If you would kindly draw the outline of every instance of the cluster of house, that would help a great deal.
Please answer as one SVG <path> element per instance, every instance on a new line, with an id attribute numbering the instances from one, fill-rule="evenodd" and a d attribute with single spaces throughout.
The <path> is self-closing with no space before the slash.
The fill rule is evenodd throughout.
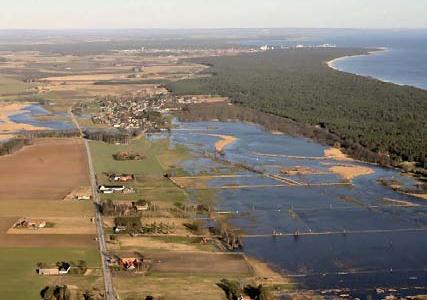
<path id="1" fill-rule="evenodd" d="M 98 188 L 98 192 L 101 194 L 112 194 L 117 193 L 130 194 L 135 193 L 135 190 L 133 188 L 124 186 L 125 185 L 100 185 Z"/>
<path id="2" fill-rule="evenodd" d="M 107 258 L 108 264 L 109 262 L 110 267 L 119 268 L 122 270 L 127 271 L 140 271 L 145 268 L 145 266 L 143 258 L 131 257 L 122 257 L 124 258 L 117 257 Z"/>
<path id="3" fill-rule="evenodd" d="M 191 104 L 210 103 L 219 103 L 226 102 L 229 100 L 225 97 L 214 96 L 206 95 L 186 95 L 184 96 L 177 96 L 176 99 L 176 103 L 179 104 Z"/>
<path id="4" fill-rule="evenodd" d="M 135 180 L 135 176 L 132 174 L 110 174 L 109 176 L 109 180 L 113 182 L 131 182 Z"/>
<path id="5" fill-rule="evenodd" d="M 50 276 L 64 275 L 68 274 L 71 268 L 71 266 L 69 263 L 65 262 L 62 262 L 58 264 L 54 267 L 38 268 L 36 270 L 37 274 L 41 275 Z"/>
<path id="6" fill-rule="evenodd" d="M 100 111 L 98 115 L 92 117 L 92 121 L 96 124 L 105 124 L 111 127 L 125 129 L 141 129 L 148 131 L 155 129 L 162 130 L 166 124 L 163 124 L 162 118 L 154 118 L 150 117 L 149 112 L 155 112 L 162 113 L 167 112 L 173 97 L 159 88 L 158 94 L 153 95 L 149 94 L 140 94 L 135 96 L 119 97 L 106 97 L 99 101 L 100 107 Z"/>
<path id="7" fill-rule="evenodd" d="M 24 218 L 20 218 L 19 220 L 14 223 L 13 228 L 24 228 L 39 229 L 44 228 L 47 226 L 47 222 L 45 220 L 39 219 Z"/>

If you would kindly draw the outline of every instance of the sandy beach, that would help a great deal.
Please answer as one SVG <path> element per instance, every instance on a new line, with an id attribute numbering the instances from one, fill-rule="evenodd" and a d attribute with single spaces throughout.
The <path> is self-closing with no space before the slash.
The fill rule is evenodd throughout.
<path id="1" fill-rule="evenodd" d="M 355 178 L 360 176 L 369 175 L 374 173 L 374 170 L 368 167 L 361 166 L 355 165 L 338 165 L 336 166 L 330 167 L 329 170 L 330 171 L 340 176 L 344 179 L 350 181 Z"/>
<path id="2" fill-rule="evenodd" d="M 382 47 L 384 48 L 379 48 L 376 50 L 370 51 L 366 54 L 339 57 L 332 60 L 326 62 L 326 63 L 330 68 L 335 70 L 344 72 L 344 71 L 336 67 L 335 64 L 336 62 L 350 58 L 365 56 L 380 54 L 389 50 L 388 48 Z M 358 75 L 360 74 L 356 74 L 354 75 Z"/>
<path id="3" fill-rule="evenodd" d="M 16 123 L 10 120 L 10 116 L 14 115 L 20 112 L 25 111 L 25 107 L 26 107 L 32 104 L 28 102 L 6 102 L 4 103 L 0 103 L 0 139 L 9 139 L 13 133 L 22 130 L 33 130 L 46 129 L 44 128 L 38 127 L 28 124 Z"/>
<path id="4" fill-rule="evenodd" d="M 331 147 L 324 150 L 324 157 L 328 159 L 331 159 L 345 161 L 351 161 L 352 159 L 342 152 L 340 149 Z"/>
<path id="5" fill-rule="evenodd" d="M 215 147 L 216 151 L 221 152 L 225 149 L 225 147 L 229 145 L 230 144 L 234 143 L 237 139 L 236 137 L 227 135 L 211 134 L 207 134 L 210 136 L 220 138 L 220 140 L 219 141 L 215 143 Z"/>

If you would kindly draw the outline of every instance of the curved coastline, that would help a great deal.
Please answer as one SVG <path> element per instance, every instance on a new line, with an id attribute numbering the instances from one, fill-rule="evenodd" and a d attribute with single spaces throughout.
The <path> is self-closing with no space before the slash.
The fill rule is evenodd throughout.
<path id="1" fill-rule="evenodd" d="M 331 68 L 338 71 L 346 72 L 348 71 L 346 71 L 341 69 L 334 65 L 336 62 L 344 60 L 350 58 L 361 57 L 375 55 L 382 54 L 390 51 L 390 48 L 386 47 L 376 47 L 375 50 L 368 51 L 366 54 L 353 55 L 349 55 L 336 58 L 327 62 L 327 65 Z M 356 75 L 361 75 L 350 72 L 348 72 Z"/>
<path id="2" fill-rule="evenodd" d="M 392 82 L 390 81 L 384 80 L 379 78 L 368 75 L 353 72 L 347 71 L 337 67 L 336 64 L 337 62 L 349 59 L 360 57 L 376 55 L 379 55 L 390 51 L 390 48 L 385 47 L 381 47 L 379 48 L 375 48 L 375 50 L 368 51 L 366 54 L 350 55 L 339 57 L 336 58 L 326 62 L 327 66 L 334 70 L 338 71 L 355 75 L 373 78 L 386 82 Z"/>
<path id="3" fill-rule="evenodd" d="M 389 80 L 379 77 L 373 75 L 357 73 L 358 72 L 351 72 L 338 67 L 336 65 L 337 62 L 358 57 L 370 56 L 375 55 L 381 55 L 390 51 L 391 49 L 392 48 L 383 47 L 379 47 L 374 50 L 370 51 L 369 50 L 366 54 L 354 55 L 344 56 L 336 58 L 326 62 L 327 66 L 332 69 L 341 72 L 350 74 L 378 80 L 385 83 L 390 83 L 395 84 L 401 86 L 409 86 L 414 88 L 426 90 L 427 89 L 417 86 L 403 83 L 395 81 Z"/>

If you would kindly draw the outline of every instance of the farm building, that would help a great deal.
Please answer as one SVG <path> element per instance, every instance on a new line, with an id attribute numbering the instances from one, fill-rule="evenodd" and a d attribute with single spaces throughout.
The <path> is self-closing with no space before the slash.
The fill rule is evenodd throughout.
<path id="1" fill-rule="evenodd" d="M 40 268 L 36 270 L 39 275 L 51 276 L 55 276 L 60 274 L 58 268 Z"/>
<path id="2" fill-rule="evenodd" d="M 102 185 L 98 187 L 98 191 L 101 193 L 106 194 L 111 194 L 117 192 L 124 192 L 124 191 L 126 187 L 122 185 L 118 186 L 114 186 Z"/>
<path id="3" fill-rule="evenodd" d="M 71 268 L 71 265 L 69 263 L 65 262 L 61 262 L 58 267 L 59 273 L 59 274 L 63 275 L 68 274 Z"/>
<path id="4" fill-rule="evenodd" d="M 111 174 L 109 177 L 110 181 L 119 182 L 130 182 L 135 180 L 135 176 L 132 174 L 123 174 L 119 175 L 115 174 Z"/>
<path id="5" fill-rule="evenodd" d="M 13 228 L 27 228 L 38 229 L 46 227 L 47 223 L 45 220 L 38 219 L 22 218 L 21 217 L 13 226 Z"/>
<path id="6" fill-rule="evenodd" d="M 71 268 L 71 267 L 70 263 L 64 262 L 59 262 L 56 267 L 43 267 L 39 268 L 36 270 L 37 274 L 41 275 L 50 276 L 64 275 L 68 274 Z"/>
<path id="7" fill-rule="evenodd" d="M 121 258 L 118 263 L 122 268 L 128 271 L 133 271 L 142 267 L 143 265 L 143 260 L 141 259 L 136 258 L 132 257 L 127 257 L 129 258 Z"/>
<path id="8" fill-rule="evenodd" d="M 127 230 L 127 226 L 121 226 L 123 225 L 114 227 L 114 232 L 116 233 L 125 232 Z"/>
<path id="9" fill-rule="evenodd" d="M 140 200 L 136 202 L 132 202 L 132 206 L 138 211 L 147 211 L 149 209 L 150 205 L 148 201 L 144 200 Z"/>

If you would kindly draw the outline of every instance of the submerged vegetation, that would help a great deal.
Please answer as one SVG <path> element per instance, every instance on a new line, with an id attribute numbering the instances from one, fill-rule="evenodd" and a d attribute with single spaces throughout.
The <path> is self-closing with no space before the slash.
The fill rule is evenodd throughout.
<path id="1" fill-rule="evenodd" d="M 208 70 L 213 76 L 170 83 L 169 88 L 176 94 L 210 94 L 230 97 L 232 102 L 264 112 L 287 118 L 300 124 L 306 124 L 323 129 L 338 137 L 341 145 L 348 153 L 356 152 L 363 148 L 377 154 L 377 159 L 397 165 L 403 161 L 415 161 L 425 167 L 427 163 L 427 100 L 427 91 L 407 86 L 400 86 L 333 70 L 325 62 L 341 56 L 362 54 L 365 50 L 349 49 L 293 49 L 272 51 L 260 54 L 248 54 L 230 57 L 212 57 L 195 59 L 196 62 L 212 66 Z"/>

